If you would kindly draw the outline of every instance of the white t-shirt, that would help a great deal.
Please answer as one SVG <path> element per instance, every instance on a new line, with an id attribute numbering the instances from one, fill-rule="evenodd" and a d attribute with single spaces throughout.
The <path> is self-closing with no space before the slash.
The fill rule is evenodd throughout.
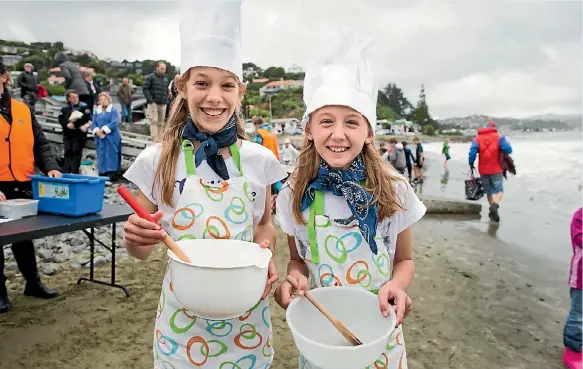
<path id="1" fill-rule="evenodd" d="M 254 224 L 258 223 L 263 216 L 266 200 L 266 187 L 286 177 L 287 173 L 284 168 L 270 150 L 260 145 L 242 139 L 240 150 L 241 165 L 245 179 L 252 183 L 259 189 L 264 191 L 258 191 L 254 207 Z M 164 212 L 163 220 L 170 224 L 175 208 L 163 203 L 158 189 L 156 194 L 153 188 L 154 178 L 162 149 L 161 144 L 155 144 L 143 150 L 123 176 L 136 185 L 150 201 L 157 205 L 159 210 Z M 196 175 L 207 181 L 222 181 L 221 177 L 204 160 L 196 169 Z M 178 183 L 186 177 L 186 170 L 184 154 L 181 149 L 177 162 L 175 178 Z M 224 160 L 231 179 L 240 175 L 232 156 Z M 176 205 L 180 196 L 179 184 L 175 183 L 172 204 Z"/>
<path id="2" fill-rule="evenodd" d="M 406 181 L 399 181 L 395 186 L 399 198 L 403 209 L 394 214 L 392 217 L 384 219 L 377 226 L 377 237 L 381 237 L 392 261 L 395 253 L 396 243 L 398 234 L 411 226 L 422 218 L 426 212 L 426 207 L 418 198 L 410 184 Z M 278 224 L 285 233 L 296 238 L 296 244 L 302 248 L 309 246 L 307 224 L 296 224 L 292 214 L 291 205 L 291 188 L 286 185 L 279 193 L 276 204 L 276 210 L 275 223 Z M 324 214 L 327 216 L 336 220 L 341 220 L 350 218 L 352 214 L 350 209 L 346 201 L 343 196 L 337 196 L 327 190 L 324 194 Z M 306 209 L 303 213 L 304 220 L 308 222 L 309 209 Z"/>

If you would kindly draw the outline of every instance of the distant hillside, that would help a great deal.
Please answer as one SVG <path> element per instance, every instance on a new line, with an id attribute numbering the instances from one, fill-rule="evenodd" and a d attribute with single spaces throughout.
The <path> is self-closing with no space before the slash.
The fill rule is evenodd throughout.
<path id="1" fill-rule="evenodd" d="M 563 115 L 547 114 L 543 116 L 535 116 L 527 118 L 504 118 L 481 115 L 474 115 L 462 118 L 458 117 L 443 119 L 438 122 L 444 128 L 476 129 L 481 127 L 489 121 L 494 121 L 500 127 L 512 130 L 519 130 L 530 129 L 534 130 L 549 129 L 567 130 L 572 129 L 581 129 L 582 115 Z"/>

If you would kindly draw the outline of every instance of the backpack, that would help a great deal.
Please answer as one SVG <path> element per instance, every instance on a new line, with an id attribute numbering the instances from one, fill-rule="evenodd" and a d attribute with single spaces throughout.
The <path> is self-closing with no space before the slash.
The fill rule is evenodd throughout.
<path id="1" fill-rule="evenodd" d="M 389 160 L 393 167 L 398 170 L 402 170 L 406 168 L 406 156 L 405 152 L 403 148 L 394 148 L 391 152 L 389 156 Z"/>

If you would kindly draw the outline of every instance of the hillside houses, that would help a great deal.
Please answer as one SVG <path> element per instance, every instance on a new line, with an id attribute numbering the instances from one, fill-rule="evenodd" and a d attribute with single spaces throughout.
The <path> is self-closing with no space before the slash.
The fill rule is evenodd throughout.
<path id="1" fill-rule="evenodd" d="M 260 98 L 268 94 L 281 92 L 281 91 L 292 88 L 301 88 L 304 84 L 304 80 L 282 80 L 278 81 L 272 81 L 259 89 Z"/>
<path id="2" fill-rule="evenodd" d="M 124 69 L 129 72 L 132 72 L 138 74 L 142 74 L 143 70 L 143 63 L 137 60 L 131 62 L 125 59 L 120 62 L 120 61 L 113 60 L 109 61 L 110 68 L 111 67 L 117 69 Z"/>

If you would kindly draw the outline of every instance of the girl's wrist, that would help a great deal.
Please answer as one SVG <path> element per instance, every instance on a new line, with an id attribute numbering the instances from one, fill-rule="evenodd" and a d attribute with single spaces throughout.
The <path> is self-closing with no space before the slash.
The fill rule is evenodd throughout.
<path id="1" fill-rule="evenodd" d="M 307 268 L 303 262 L 300 262 L 296 260 L 290 260 L 287 267 L 287 273 L 292 276 L 297 278 L 298 277 L 302 276 L 309 277 L 309 272 Z"/>

